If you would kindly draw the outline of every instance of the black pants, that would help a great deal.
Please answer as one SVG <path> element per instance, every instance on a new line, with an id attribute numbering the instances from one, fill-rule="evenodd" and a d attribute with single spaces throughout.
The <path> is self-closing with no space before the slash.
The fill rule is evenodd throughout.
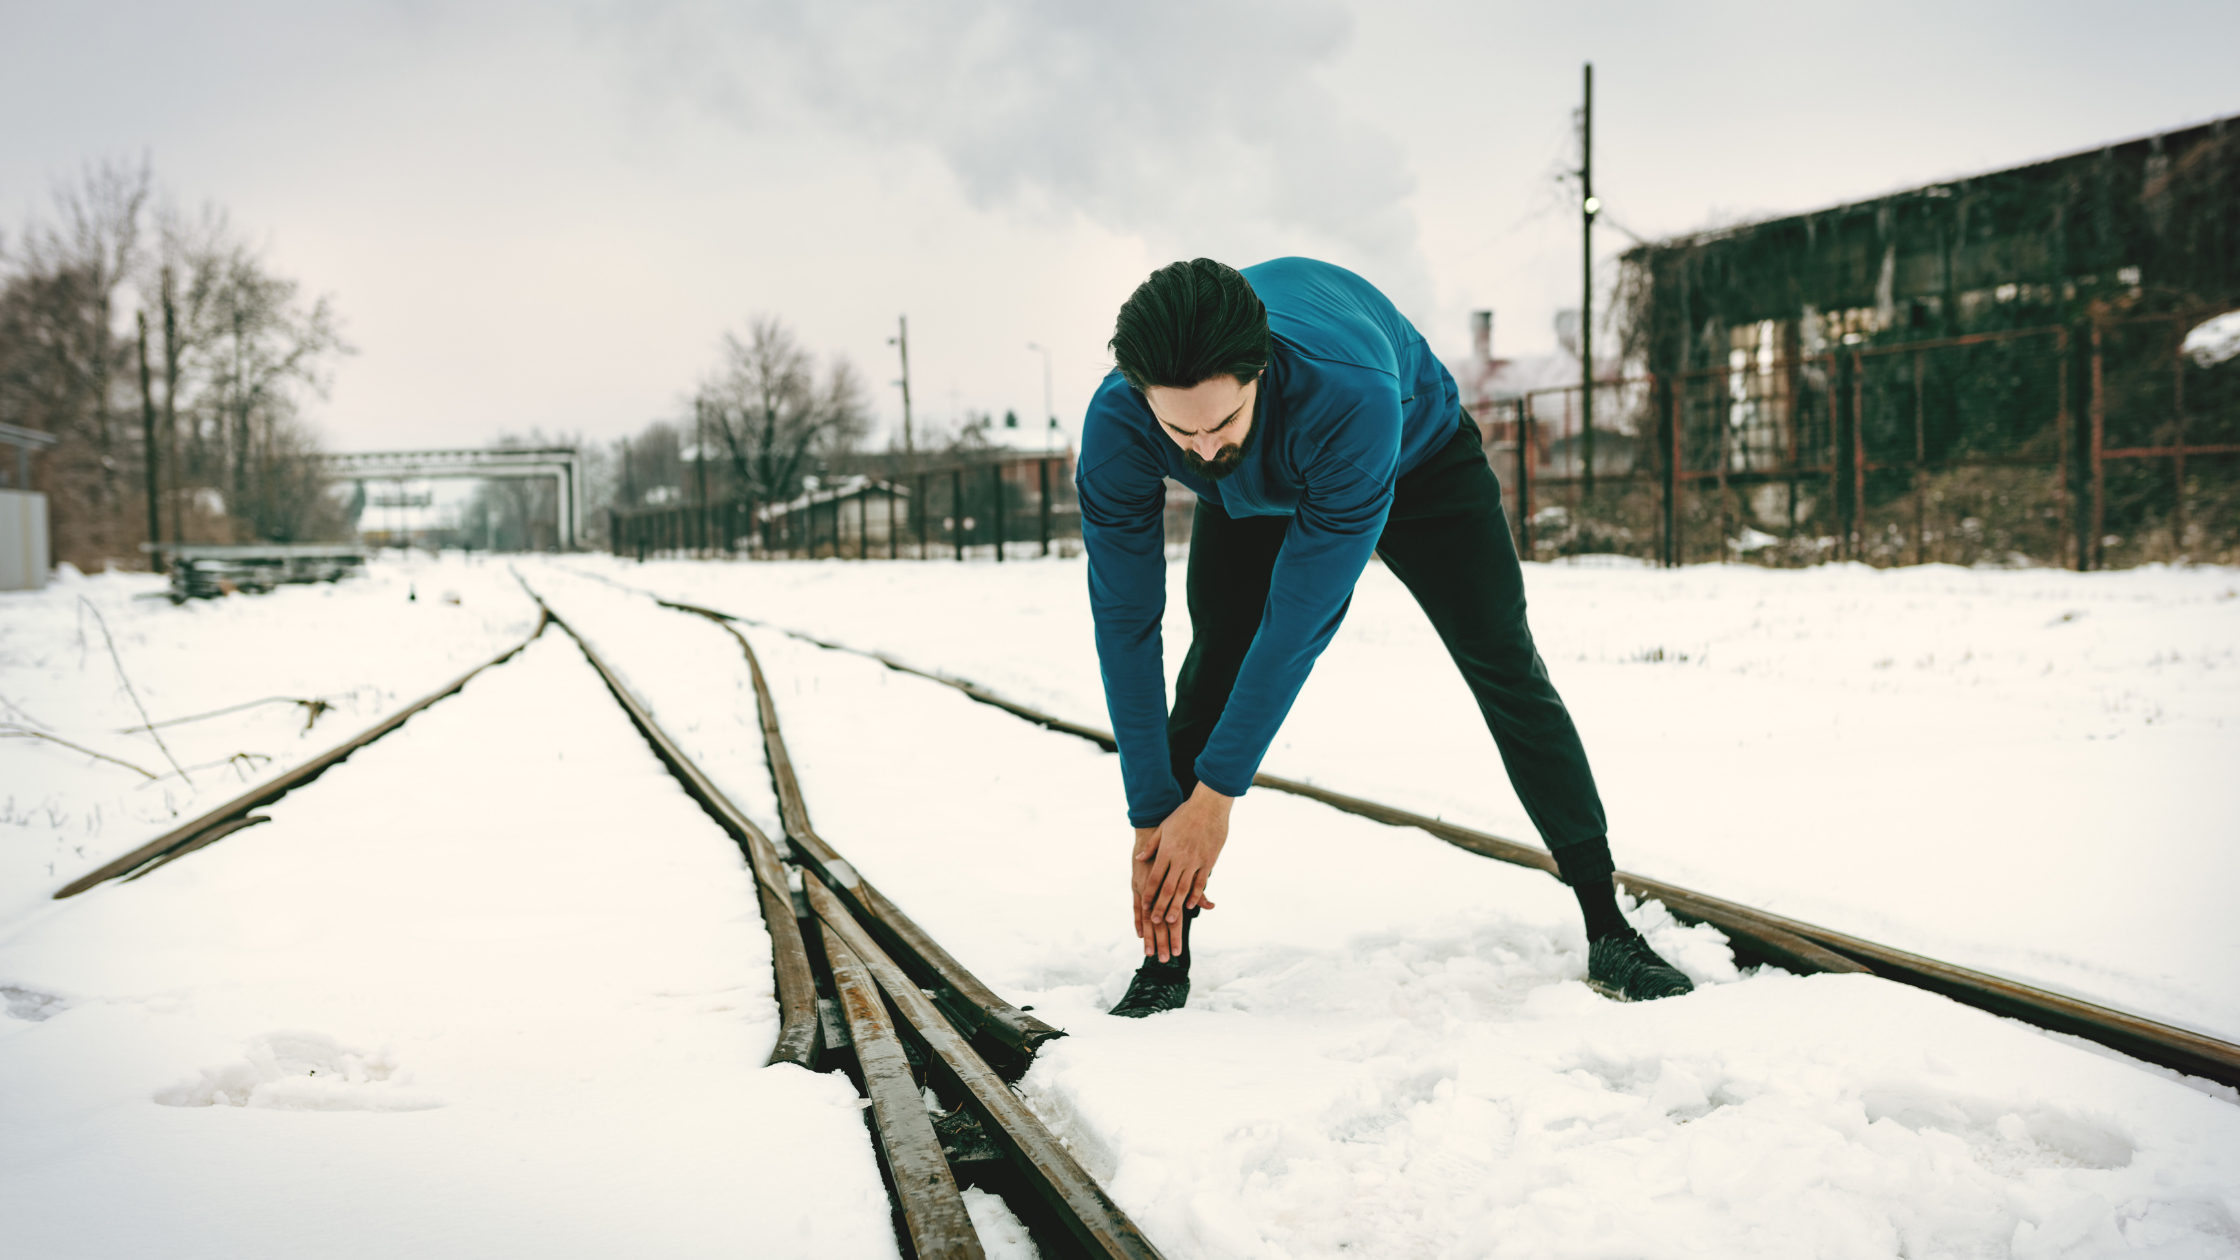
<path id="1" fill-rule="evenodd" d="M 1475 697 L 1518 795 L 1551 851 L 1603 839 L 1605 814 L 1577 730 L 1547 674 L 1528 629 L 1521 569 L 1503 512 L 1499 483 L 1486 462 L 1475 427 L 1465 420 L 1452 441 L 1401 479 L 1377 552 L 1423 608 Z M 1233 518 L 1203 498 L 1196 507 L 1186 581 L 1193 638 L 1179 678 L 1168 730 L 1174 773 L 1186 796 L 1196 785 L 1194 763 L 1212 735 L 1261 621 L 1275 562 L 1291 518 L 1277 516 Z M 1396 694 L 1392 721 L 1406 723 L 1408 696 Z"/>

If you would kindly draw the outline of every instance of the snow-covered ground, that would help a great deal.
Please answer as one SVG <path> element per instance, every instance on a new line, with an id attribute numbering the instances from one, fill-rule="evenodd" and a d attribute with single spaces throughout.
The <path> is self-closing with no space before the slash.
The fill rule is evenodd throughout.
<path id="1" fill-rule="evenodd" d="M 754 629 L 820 832 L 999 991 L 1065 1029 L 1022 1083 L 1030 1099 L 1168 1255 L 2240 1256 L 2240 1097 L 1872 978 L 1737 973 L 1719 935 L 1641 907 L 1636 919 L 1704 988 L 1673 1002 L 1615 1006 L 1586 991 L 1576 907 L 1553 880 L 1291 797 L 1253 794 L 1215 880 L 1189 1009 L 1137 1023 L 1103 1015 L 1134 966 L 1116 759 L 870 661 Z M 195 1254 L 172 1231 L 266 1253 L 844 1254 L 892 1249 L 864 1134 L 844 1082 L 758 1066 L 774 1030 L 765 943 L 736 851 L 668 785 L 563 639 L 554 635 L 271 811 L 276 820 L 135 882 L 48 907 L 46 890 L 160 830 L 167 814 L 105 827 L 79 855 L 35 822 L 0 831 L 0 903 L 0 978 L 17 1018 L 0 1021 L 0 1226 L 28 1255 Z M 2230 886 L 2240 574 L 2198 571 L 2101 575 L 1532 568 L 1541 646 L 1589 738 L 1627 867 L 2224 1033 L 2240 1033 Z M 631 565 L 580 557 L 521 566 L 746 809 L 776 827 L 743 662 L 717 628 L 580 575 L 593 572 L 905 657 L 1101 725 L 1078 563 Z M 1402 592 L 1375 569 L 1267 767 L 1531 839 L 1467 697 Z M 184 687 L 152 657 L 262 635 L 209 705 L 335 683 L 325 645 L 353 644 L 360 675 L 409 699 L 501 647 L 534 620 L 499 568 L 421 565 L 416 605 L 395 568 L 322 596 L 350 626 L 282 649 L 308 601 L 132 606 L 138 641 L 108 616 L 136 683 Z M 0 695 L 44 687 L 41 719 L 65 735 L 129 725 L 97 631 L 84 661 L 55 594 L 0 598 Z M 0 787 L 74 815 L 139 791 L 137 773 L 78 755 L 83 778 L 48 787 L 51 744 L 0 741 Z M 262 1101 L 340 1101 L 357 1114 L 176 1106 L 276 1077 Z M 538 812 L 507 826 L 483 773 L 521 784 Z M 777 1131 L 807 1143 L 794 1165 L 767 1172 L 758 1138 Z M 331 1094 L 281 1061 L 341 1066 Z M 463 597 L 426 619 L 431 575 Z M 106 611 L 133 579 L 85 583 Z M 442 659 L 407 687 L 403 661 Z"/>
<path id="2" fill-rule="evenodd" d="M 0 1254 L 47 1257 L 894 1255 L 885 1196 L 853 1089 L 843 1077 L 761 1066 L 777 1034 L 768 938 L 740 853 L 668 777 L 574 647 L 556 632 L 266 812 L 274 819 L 151 874 L 26 913 L 0 932 L 0 982 L 12 1016 L 0 1025 Z M 375 619 L 402 630 L 416 614 Z"/>
<path id="3" fill-rule="evenodd" d="M 69 575 L 40 592 L 0 594 L 0 924 L 42 901 L 55 887 L 331 747 L 521 641 L 534 627 L 538 611 L 500 562 L 434 562 L 424 557 L 376 564 L 369 575 L 337 584 L 283 587 L 266 596 L 169 604 L 164 579 L 144 574 Z M 209 717 L 215 711 L 277 698 L 275 702 Z M 154 733 L 127 731 L 150 721 L 162 724 Z M 291 701 L 320 701 L 322 712 Z"/>
<path id="4" fill-rule="evenodd" d="M 1293 798 L 1261 793 L 1224 855 L 1187 1010 L 1137 1023 L 1102 1015 L 1133 970 L 1115 759 L 929 683 L 764 630 L 749 630 L 773 686 L 818 830 L 988 982 L 1071 1033 L 1044 1049 L 1022 1085 L 1036 1106 L 1170 1256 L 1433 1255 L 2100 1255 L 2163 1246 L 2173 1255 L 2240 1255 L 2240 1106 L 2234 1095 L 1876 979 L 1738 973 L 1716 932 L 1678 927 L 1651 906 L 1637 920 L 1705 989 L 1675 1002 L 1616 1007 L 1587 991 L 1577 909 L 1553 880 Z M 738 792 L 761 770 L 741 749 L 752 708 L 719 694 L 737 650 L 685 617 L 670 621 L 615 587 L 543 570 L 539 587 L 691 733 L 680 736 Z M 971 617 L 1000 636 L 1007 605 L 895 600 L 892 589 L 866 596 L 855 628 Z M 725 582 L 902 583 L 912 574 L 793 565 L 793 574 L 674 569 L 660 575 Z M 1045 640 L 1021 634 L 1007 641 L 1022 656 Z M 753 609 L 783 620 L 806 605 Z"/>
<path id="5" fill-rule="evenodd" d="M 2240 571 L 2148 569 L 2098 574 L 1836 566 L 1799 571 L 1529 565 L 1527 583 L 1536 638 L 1592 756 L 1622 868 L 2240 1041 L 2240 921 L 2227 896 L 2240 874 Z M 1106 726 L 1079 560 L 994 564 L 633 564 L 585 556 L 570 566 L 968 678 L 1065 717 Z M 1423 616 L 1391 575 L 1373 563 L 1263 768 L 1537 844 L 1474 705 Z M 1175 564 L 1166 634 L 1170 679 L 1190 636 Z M 1264 833 L 1274 794 L 1256 792 L 1240 810 L 1239 836 Z M 1120 827 L 1120 796 L 1106 792 L 1104 820 Z"/>

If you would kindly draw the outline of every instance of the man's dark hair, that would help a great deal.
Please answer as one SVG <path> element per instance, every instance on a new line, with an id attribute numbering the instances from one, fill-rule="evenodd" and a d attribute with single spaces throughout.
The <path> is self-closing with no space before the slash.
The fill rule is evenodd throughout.
<path id="1" fill-rule="evenodd" d="M 1240 272 L 1206 257 L 1167 265 L 1153 272 L 1120 308 L 1110 349 L 1123 376 L 1138 391 L 1156 387 L 1188 389 L 1224 373 L 1244 384 L 1266 367 L 1271 349 L 1266 307 Z"/>

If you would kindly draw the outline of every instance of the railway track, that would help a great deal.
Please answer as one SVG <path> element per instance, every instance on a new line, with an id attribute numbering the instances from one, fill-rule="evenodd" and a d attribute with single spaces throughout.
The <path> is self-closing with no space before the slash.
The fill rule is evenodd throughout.
<path id="1" fill-rule="evenodd" d="M 784 739 L 768 682 L 740 625 L 768 625 L 719 610 L 665 599 L 661 606 L 720 625 L 736 642 L 752 683 L 784 835 L 765 834 L 659 724 L 649 707 L 566 619 L 533 591 L 542 616 L 529 638 L 321 756 L 58 889 L 56 897 L 77 896 L 105 880 L 137 878 L 265 819 L 255 813 L 466 685 L 478 673 L 508 661 L 551 626 L 568 634 L 670 773 L 743 850 L 770 933 L 781 1027 L 768 1061 L 848 1074 L 862 1095 L 905 1254 L 971 1258 L 983 1254 L 961 1194 L 974 1185 L 998 1195 L 1022 1218 L 1045 1256 L 1154 1257 L 1160 1253 L 1011 1089 L 1042 1044 L 1064 1034 L 990 990 L 816 832 Z M 1727 933 L 1740 954 L 1798 971 L 1866 972 L 1944 994 L 1964 1003 L 2107 1045 L 2135 1057 L 2231 1085 L 2240 1085 L 2240 1046 L 1631 874 L 1618 878 L 1633 895 L 1662 900 L 1680 919 L 1712 923 Z M 1393 826 L 1413 826 L 1483 856 L 1554 873 L 1546 852 L 1528 845 L 1305 783 L 1262 774 L 1255 782 Z M 1050 730 L 1113 748 L 1111 734 L 1018 703 L 978 684 L 925 670 L 890 656 L 768 626 L 822 648 L 869 657 L 892 669 L 933 681 Z"/>
<path id="2" fill-rule="evenodd" d="M 233 833 L 270 820 L 253 812 L 308 784 L 361 749 L 402 727 L 413 716 L 457 693 L 482 672 L 510 661 L 544 633 L 550 620 L 541 617 L 536 627 L 524 640 L 331 749 L 224 804 L 161 835 L 64 885 L 52 895 L 59 900 L 76 896 L 113 879 L 134 880 Z"/>
<path id="3" fill-rule="evenodd" d="M 874 1134 L 897 1214 L 898 1234 L 919 1257 L 979 1257 L 982 1252 L 961 1200 L 961 1188 L 977 1185 L 999 1195 L 1022 1218 L 1044 1256 L 1157 1258 L 1159 1251 L 1010 1088 L 1041 1044 L 1064 1034 L 995 994 L 814 832 L 762 669 L 747 639 L 727 624 L 751 675 L 768 762 L 786 833 L 783 852 L 698 769 L 588 641 L 539 598 L 547 617 L 573 638 L 622 707 L 691 794 L 750 856 L 773 940 L 783 1025 L 771 1061 L 847 1070 L 869 1101 Z M 920 1090 L 931 1086 L 943 1109 L 930 1117 Z"/>
<path id="4" fill-rule="evenodd" d="M 766 835 L 658 723 L 647 705 L 573 626 L 530 589 L 541 613 L 536 629 L 525 640 L 318 757 L 58 888 L 56 899 L 79 896 L 105 882 L 137 879 L 267 818 L 254 812 L 301 787 L 467 685 L 477 674 L 511 660 L 551 626 L 567 633 L 669 772 L 745 854 L 771 940 L 781 1028 L 767 1062 L 848 1074 L 869 1104 L 867 1115 L 904 1253 L 929 1260 L 973 1260 L 984 1253 L 961 1194 L 975 1185 L 999 1196 L 1025 1224 L 1043 1256 L 1154 1260 L 1161 1254 L 1011 1089 L 1039 1046 L 1063 1033 L 996 995 L 815 832 L 786 748 L 766 679 L 746 639 L 729 627 L 752 677 L 768 760 L 785 825 L 782 839 Z M 930 1088 L 942 1107 L 931 1112 L 923 1091 Z"/>
<path id="5" fill-rule="evenodd" d="M 1864 973 L 1934 992 L 1969 1006 L 2100 1044 L 2135 1058 L 2229 1086 L 2240 1087 L 2240 1045 L 2018 981 L 1939 960 L 1622 870 L 1616 877 L 1622 888 L 1639 899 L 1661 901 L 1680 921 L 1710 923 L 1729 937 L 1740 962 L 1768 962 L 1799 973 Z M 1096 743 L 1109 752 L 1117 749 L 1111 733 L 1016 702 L 980 684 L 916 666 L 886 653 L 862 649 L 714 608 L 673 600 L 609 579 L 598 579 L 649 598 L 677 612 L 769 629 L 821 648 L 866 657 L 896 671 L 935 682 L 1046 729 Z M 1544 849 L 1327 788 L 1263 773 L 1255 776 L 1255 786 L 1300 796 L 1389 825 L 1416 828 L 1476 854 L 1556 875 L 1554 860 Z"/>

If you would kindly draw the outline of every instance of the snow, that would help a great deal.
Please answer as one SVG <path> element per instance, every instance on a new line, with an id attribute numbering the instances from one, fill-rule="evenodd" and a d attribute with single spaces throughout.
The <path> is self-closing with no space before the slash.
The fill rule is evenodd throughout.
<path id="1" fill-rule="evenodd" d="M 1257 793 L 1222 858 L 1186 1010 L 1139 1022 L 1106 1017 L 1138 958 L 1128 923 L 1116 759 L 874 662 L 752 628 L 820 833 L 994 988 L 1070 1033 L 1044 1048 L 1021 1086 L 1040 1114 L 1168 1255 L 2093 1255 L 2157 1248 L 2170 1255 L 2240 1255 L 2240 1096 L 1877 979 L 1738 971 L 1716 931 L 1678 926 L 1656 905 L 1633 908 L 1635 923 L 1704 988 L 1686 999 L 1621 1007 L 1588 991 L 1577 909 L 1553 880 L 1291 797 Z M 1062 676 L 1063 641 L 1000 597 L 1040 589 L 1056 611 L 1077 566 L 755 565 L 636 569 L 677 594 L 851 640 L 946 636 L 977 664 L 1010 663 L 1004 682 Z M 608 656 L 660 663 L 678 694 L 710 689 L 736 655 L 681 615 L 665 631 L 617 588 L 545 571 L 536 580 L 579 622 L 606 622 Z M 964 587 L 934 601 L 895 588 L 946 580 Z"/>
<path id="2" fill-rule="evenodd" d="M 41 592 L 0 594 L 0 732 L 0 808 L 0 923 L 40 903 L 57 886 L 332 747 L 521 641 L 535 627 L 536 610 L 501 564 L 421 559 L 376 565 L 371 575 L 332 585 L 287 586 L 265 596 L 169 604 L 164 579 L 144 574 L 68 576 Z M 329 707 L 317 715 L 287 700 L 145 733 L 124 734 L 125 727 L 189 717 L 273 697 L 321 701 Z M 45 734 L 143 768 L 144 775 L 54 743 Z"/>
<path id="3" fill-rule="evenodd" d="M 752 628 L 819 832 L 998 992 L 1064 1029 L 1020 1084 L 1028 1100 L 1168 1256 L 2240 1256 L 2240 1094 L 1873 978 L 1737 971 L 1719 933 L 1634 905 L 1633 921 L 1703 987 L 1685 999 L 1620 1006 L 1589 992 L 1576 905 L 1547 877 L 1278 793 L 1251 795 L 1216 874 L 1187 1009 L 1137 1022 L 1105 1016 L 1135 966 L 1116 758 L 875 662 Z M 135 882 L 53 905 L 47 890 L 167 825 L 135 773 L 33 740 L 0 741 L 0 791 L 103 828 L 16 821 L 0 839 L 0 1237 L 27 1255 L 366 1254 L 894 1254 L 886 1202 L 846 1080 L 759 1065 L 775 1034 L 767 942 L 738 851 L 674 788 L 564 637 L 555 632 L 269 812 L 275 818 Z M 2231 886 L 2240 576 L 2221 569 L 2120 573 L 1701 569 L 1530 566 L 1540 645 L 1589 739 L 1625 867 L 2232 1036 L 2240 1031 Z M 645 564 L 576 556 L 520 566 L 749 815 L 777 830 L 744 661 L 724 630 L 585 575 L 630 582 L 950 671 L 1071 718 L 1104 724 L 1078 564 Z M 420 562 L 333 588 L 171 610 L 115 575 L 0 603 L 0 692 L 75 739 L 134 723 L 96 630 L 76 630 L 73 594 L 92 593 L 155 715 L 325 688 L 417 695 L 519 638 L 535 612 L 499 566 Z M 1374 568 L 1266 768 L 1530 840 L 1465 691 L 1402 591 Z M 375 720 L 371 702 L 299 741 L 300 715 L 208 740 L 294 758 Z M 1028 1254 L 1006 1205 L 975 1190 L 966 1199 L 991 1255 Z M 100 747 L 149 758 L 144 735 Z M 1168 647 L 1187 642 L 1177 592 Z"/>
<path id="4" fill-rule="evenodd" d="M 2199 367 L 2206 369 L 2240 355 L 2240 312 L 2227 312 L 2191 328 L 2182 341 L 2181 351 Z"/>
<path id="5" fill-rule="evenodd" d="M 35 909 L 0 931 L 0 978 L 20 1016 L 0 1023 L 0 1251 L 23 1256 L 491 1256 L 895 1255 L 884 1190 L 853 1089 L 844 1077 L 762 1066 L 777 1032 L 768 937 L 740 851 L 676 786 L 566 638 L 551 631 L 524 653 L 265 811 L 274 818 L 149 875 Z M 369 634 L 425 624 L 401 596 L 380 616 L 377 584 L 334 597 L 357 602 Z M 297 615 L 287 604 L 240 599 L 217 611 L 245 622 Z M 399 655 L 433 661 L 444 653 L 420 645 Z"/>
<path id="6" fill-rule="evenodd" d="M 1736 565 L 1663 570 L 1589 563 L 1525 567 L 1536 640 L 1585 740 L 1612 823 L 1611 845 L 1623 869 L 2240 1041 L 2240 930 L 2225 894 L 2240 878 L 2240 584 L 2240 572 L 2209 567 L 2096 573 L 1834 566 L 1788 571 Z M 584 556 L 570 566 L 967 678 L 1061 717 L 1106 726 L 1079 560 L 986 564 L 631 564 Z M 1421 613 L 1390 574 L 1374 564 L 1262 768 L 1537 844 L 1470 697 Z M 1170 681 L 1189 637 L 1179 564 L 1172 565 L 1166 639 Z M 1237 826 L 1249 828 L 1275 794 L 1254 792 Z M 1120 825 L 1121 797 L 1106 793 L 1108 825 Z"/>

